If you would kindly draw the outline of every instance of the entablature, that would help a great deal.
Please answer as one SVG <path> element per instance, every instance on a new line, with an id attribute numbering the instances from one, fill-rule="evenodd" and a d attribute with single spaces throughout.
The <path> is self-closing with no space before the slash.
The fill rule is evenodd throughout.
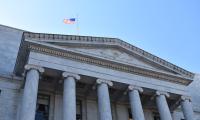
<path id="1" fill-rule="evenodd" d="M 55 44 L 60 45 L 68 44 L 69 45 L 88 46 L 92 45 L 99 46 L 105 45 L 116 46 L 121 49 L 125 49 L 127 51 L 132 52 L 142 57 L 151 62 L 159 65 L 173 71 L 178 73 L 183 76 L 190 77 L 188 78 L 193 78 L 194 76 L 194 74 L 188 71 L 173 64 L 154 55 L 139 48 L 121 40 L 116 38 L 95 37 L 89 36 L 84 36 L 68 35 L 50 34 L 38 33 L 24 32 L 23 37 L 23 39 L 33 40 L 35 41 L 46 42 Z M 74 44 L 74 43 L 78 43 L 79 44 Z"/>
<path id="2" fill-rule="evenodd" d="M 183 76 L 183 72 L 182 74 L 172 74 L 167 72 L 159 71 L 147 68 L 134 65 L 127 64 L 95 56 L 93 56 L 80 52 L 67 49 L 57 46 L 53 44 L 42 42 L 47 38 L 53 42 L 52 39 L 58 44 L 62 44 L 61 43 L 57 43 L 54 39 L 64 40 L 64 38 L 66 39 L 70 36 L 59 36 L 46 34 L 45 33 L 43 37 L 41 34 L 31 33 L 24 33 L 17 60 L 15 68 L 15 73 L 19 75 L 23 72 L 23 68 L 27 61 L 30 51 L 38 52 L 39 53 L 46 54 L 63 58 L 77 61 L 102 67 L 134 74 L 152 78 L 154 78 L 174 83 L 178 84 L 187 85 L 191 83 L 193 79 L 189 72 Z M 85 42 L 90 42 L 94 41 L 98 43 L 102 42 L 105 44 L 110 44 L 114 45 L 119 44 L 118 47 L 120 47 L 120 46 L 124 49 L 132 49 L 136 50 L 134 52 L 139 51 L 133 46 L 131 47 L 130 45 L 114 39 L 102 39 L 104 38 L 93 39 L 93 37 L 89 37 L 92 39 L 87 39 L 84 37 L 78 36 L 80 37 L 74 37 L 72 40 L 72 35 L 70 38 L 72 41 L 76 39 L 77 40 L 76 42 L 83 40 Z M 145 53 L 143 52 L 143 55 L 147 54 Z"/>

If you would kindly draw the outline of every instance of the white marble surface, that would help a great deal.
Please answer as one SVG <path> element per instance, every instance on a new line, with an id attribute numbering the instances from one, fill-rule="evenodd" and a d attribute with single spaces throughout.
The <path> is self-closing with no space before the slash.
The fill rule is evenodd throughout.
<path id="1" fill-rule="evenodd" d="M 63 95 L 63 120 L 76 120 L 76 81 L 74 77 L 68 76 L 70 77 L 66 77 L 64 80 L 64 86 L 63 90 L 64 88 Z"/>
<path id="2" fill-rule="evenodd" d="M 10 28 L 5 26 L 0 25 L 0 74 L 5 74 L 9 75 L 12 74 L 16 60 L 17 55 L 21 39 L 21 38 L 23 31 L 22 31 L 15 29 Z"/>
<path id="3" fill-rule="evenodd" d="M 183 114 L 184 112 L 184 116 L 186 120 L 194 120 L 194 118 L 192 106 L 191 102 L 188 100 L 183 100 L 181 103 Z"/>
<path id="4" fill-rule="evenodd" d="M 2 74 L 11 75 L 13 71 L 16 60 L 17 55 L 21 39 L 22 33 L 24 31 L 15 29 L 0 25 L 0 74 Z M 2 80 L 1 78 L 0 83 L 0 89 L 3 90 L 0 97 L 0 101 L 4 109 L 3 111 L 1 106 L 0 109 L 0 119 L 9 120 L 10 120 L 16 117 L 17 102 L 20 96 L 18 95 L 20 94 L 18 90 L 19 88 L 19 84 L 14 82 L 11 79 L 8 85 L 7 80 Z M 200 100 L 200 95 L 198 91 L 199 91 L 200 85 L 200 75 L 196 73 L 194 82 L 190 85 L 187 89 L 192 97 L 193 106 L 195 113 L 194 112 L 195 118 L 196 120 L 200 120 L 200 104 L 199 106 Z M 89 102 L 88 105 L 88 120 L 93 120 L 93 118 L 97 118 L 97 104 L 93 105 L 94 106 L 96 111 L 93 110 Z M 62 112 L 57 113 L 54 117 L 56 118 L 59 116 L 61 116 Z M 110 52 L 109 52 L 105 54 L 109 57 L 116 57 L 114 56 L 110 56 Z M 180 112 L 176 115 L 183 117 L 182 112 Z M 137 64 L 143 65 L 140 61 L 134 61 L 139 63 Z M 62 106 L 62 105 L 58 100 L 56 104 L 61 104 L 58 106 Z M 123 57 L 122 55 L 120 60 L 122 60 L 125 55 L 126 57 L 125 53 Z M 55 110 L 56 112 L 56 109 L 63 109 L 56 106 L 57 107 Z M 120 107 L 119 111 L 123 111 Z M 119 53 L 114 53 L 115 56 Z M 2 103 L 7 102 L 7 105 Z M 62 101 L 62 96 L 60 97 L 61 101 Z M 89 114 L 93 112 L 95 114 Z M 63 118 L 57 118 L 60 119 L 60 120 Z M 115 59 L 117 58 L 112 58 Z M 125 107 L 124 110 L 125 112 Z M 61 111 L 63 110 L 58 110 Z M 124 115 L 127 117 L 125 114 Z M 176 117 L 179 118 L 181 117 Z"/>
<path id="5" fill-rule="evenodd" d="M 99 120 L 112 120 L 112 117 L 111 108 L 109 94 L 108 85 L 105 83 L 102 83 L 98 84 L 97 90 L 98 102 L 99 118 Z"/>
<path id="6" fill-rule="evenodd" d="M 161 120 L 172 120 L 172 117 L 167 103 L 165 95 L 161 95 L 163 94 L 159 95 L 156 97 L 156 102 L 157 106 L 160 116 Z"/>
<path id="7" fill-rule="evenodd" d="M 187 87 L 187 91 L 188 89 L 190 96 L 191 94 L 192 100 L 192 102 L 195 108 L 196 107 L 198 106 L 200 111 L 200 103 L 199 105 L 200 101 L 200 93 L 199 95 L 200 89 L 200 74 L 195 74 L 195 76 L 194 81 Z"/>
<path id="8" fill-rule="evenodd" d="M 37 102 L 38 90 L 40 76 L 41 75 L 39 74 L 44 72 L 44 69 L 42 67 L 33 65 L 25 65 L 25 69 L 27 72 L 26 71 L 25 83 L 23 93 L 21 106 L 20 115 L 20 120 L 35 120 L 36 106 Z"/>
<path id="9" fill-rule="evenodd" d="M 144 114 L 140 98 L 139 91 L 137 90 L 133 90 L 129 91 L 129 100 L 131 107 L 131 109 L 134 120 L 145 120 L 144 115 Z"/>
<path id="10" fill-rule="evenodd" d="M 36 70 L 34 69 L 32 69 L 28 71 L 26 76 L 26 80 L 24 88 L 23 96 L 22 99 L 22 103 L 20 115 L 20 120 L 35 120 L 36 105 L 37 101 L 38 88 L 39 82 L 39 72 Z"/>
<path id="11" fill-rule="evenodd" d="M 30 52 L 28 63 L 46 67 L 63 71 L 71 72 L 88 76 L 92 76 L 98 78 L 110 80 L 123 83 L 136 85 L 139 86 L 146 88 L 154 89 L 162 91 L 166 91 L 170 93 L 173 93 L 185 95 L 186 94 L 184 85 L 176 84 L 170 82 L 164 81 L 158 79 L 141 76 L 125 72 L 114 70 L 90 64 L 80 62 L 62 58 L 54 56 L 46 55 L 39 53 L 34 52 Z"/>

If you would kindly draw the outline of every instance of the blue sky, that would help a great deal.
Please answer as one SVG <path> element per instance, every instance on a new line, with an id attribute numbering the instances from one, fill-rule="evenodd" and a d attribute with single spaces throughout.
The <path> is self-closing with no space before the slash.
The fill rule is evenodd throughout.
<path id="1" fill-rule="evenodd" d="M 69 25 L 63 24 L 63 19 L 73 17 L 79 16 L 79 34 L 82 35 L 96 36 L 115 37 L 119 38 L 143 49 L 190 71 L 200 73 L 200 4 L 200 0 L 0 0 L 0 24 L 6 25 L 30 31 L 37 32 L 67 34 L 77 34 L 76 25 Z"/>

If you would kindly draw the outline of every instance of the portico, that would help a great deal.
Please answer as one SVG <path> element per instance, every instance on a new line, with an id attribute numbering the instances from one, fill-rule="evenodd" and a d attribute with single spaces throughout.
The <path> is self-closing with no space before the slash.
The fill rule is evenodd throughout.
<path id="1" fill-rule="evenodd" d="M 132 46 L 122 41 L 113 39 L 71 36 L 53 35 L 30 33 L 25 33 L 23 36 L 23 41 L 20 49 L 21 53 L 18 54 L 18 61 L 15 67 L 16 74 L 22 74 L 25 72 L 24 90 L 21 107 L 20 120 L 34 120 L 35 116 L 37 97 L 38 91 L 54 91 L 55 94 L 61 94 L 62 98 L 62 120 L 76 120 L 76 101 L 78 97 L 82 98 L 85 100 L 93 100 L 97 102 L 98 116 L 100 120 L 114 120 L 113 114 L 112 103 L 116 105 L 121 104 L 128 106 L 131 110 L 132 117 L 136 120 L 145 120 L 144 109 L 146 109 L 157 112 L 162 120 L 172 120 L 171 112 L 179 105 L 181 104 L 184 114 L 186 120 L 193 120 L 193 112 L 190 99 L 188 99 L 188 95 L 185 87 L 192 82 L 193 74 L 185 70 L 167 62 L 140 49 Z M 48 84 L 53 77 L 54 81 L 52 82 L 50 87 L 40 85 L 42 84 Z M 49 78 L 45 82 L 43 79 L 45 75 Z M 19 68 L 25 67 L 24 72 Z M 54 109 L 54 113 L 56 113 L 56 109 Z M 78 88 L 82 85 L 81 89 Z M 87 120 L 87 117 L 83 119 Z"/>

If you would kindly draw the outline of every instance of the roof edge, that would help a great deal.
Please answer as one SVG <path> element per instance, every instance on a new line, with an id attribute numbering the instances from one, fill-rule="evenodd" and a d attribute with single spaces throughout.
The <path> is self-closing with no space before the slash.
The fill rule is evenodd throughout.
<path id="1" fill-rule="evenodd" d="M 21 29 L 9 26 L 1 24 L 0 25 L 0 26 L 10 29 L 12 29 L 24 32 L 30 32 L 22 29 Z"/>
<path id="2" fill-rule="evenodd" d="M 133 52 L 140 56 L 144 57 L 145 58 L 150 61 L 160 65 L 161 66 L 169 69 L 176 72 L 189 78 L 194 79 L 195 74 L 184 69 L 180 67 L 154 55 L 142 49 L 135 46 L 120 39 L 116 38 L 99 37 L 89 36 L 71 35 L 56 34 L 42 33 L 37 33 L 25 31 L 24 30 L 22 38 L 24 39 L 26 38 L 33 39 L 38 38 L 36 39 L 50 40 L 48 39 L 55 40 L 68 40 L 92 42 L 103 43 L 108 43 L 120 46 L 121 47 Z M 8 27 L 14 29 L 16 28 Z M 4 26 L 3 24 L 2 26 Z"/>
<path id="3" fill-rule="evenodd" d="M 120 45 L 119 46 L 131 51 L 139 55 L 140 56 L 144 57 L 150 61 L 151 61 L 160 65 L 176 72 L 183 75 L 193 79 L 195 74 L 184 69 L 163 59 L 152 54 L 144 50 L 126 42 L 120 39 L 116 38 L 99 37 L 89 36 L 70 35 L 56 34 L 38 33 L 29 32 L 24 32 L 24 34 L 23 34 L 25 38 L 34 39 L 34 38 L 46 40 L 52 39 L 50 40 L 68 40 L 92 42 L 104 43 L 108 43 L 116 45 Z"/>

